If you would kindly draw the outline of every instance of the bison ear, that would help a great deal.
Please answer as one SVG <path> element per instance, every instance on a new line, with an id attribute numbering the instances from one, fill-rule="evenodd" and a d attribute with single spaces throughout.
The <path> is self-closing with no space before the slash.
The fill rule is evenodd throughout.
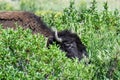
<path id="1" fill-rule="evenodd" d="M 53 37 L 49 37 L 47 41 L 47 45 L 46 45 L 49 49 L 49 45 L 53 44 L 54 40 L 54 38 Z"/>

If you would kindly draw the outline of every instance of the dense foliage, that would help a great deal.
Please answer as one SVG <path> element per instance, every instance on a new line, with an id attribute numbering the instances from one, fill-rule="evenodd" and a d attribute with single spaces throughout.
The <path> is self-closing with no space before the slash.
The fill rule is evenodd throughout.
<path id="1" fill-rule="evenodd" d="M 29 29 L 27 30 L 22 30 L 24 29 L 17 27 L 19 28 L 15 31 L 12 29 L 3 29 L 1 25 L 0 30 L 0 79 L 7 80 L 12 80 L 23 79 L 30 80 L 43 79 L 58 80 L 56 79 L 65 80 L 116 80 L 120 80 L 120 18 L 119 11 L 117 10 L 113 11 L 109 11 L 109 8 L 106 2 L 105 2 L 103 6 L 104 10 L 101 11 L 97 10 L 96 0 L 93 0 L 92 4 L 91 2 L 91 7 L 83 9 L 79 8 L 80 9 L 74 7 L 74 2 L 70 2 L 70 6 L 69 7 L 64 9 L 63 12 L 53 12 L 49 11 L 44 13 L 45 12 L 39 11 L 34 11 L 38 16 L 42 16 L 44 21 L 50 26 L 55 26 L 59 30 L 69 29 L 77 33 L 87 47 L 87 49 L 89 56 L 87 59 L 85 58 L 80 61 L 76 59 L 72 60 L 65 57 L 65 53 L 59 50 L 59 46 L 57 45 L 52 45 L 50 49 L 46 49 L 46 38 L 39 34 L 33 35 Z M 32 7 L 31 11 L 35 10 Z M 26 4 L 21 4 L 24 5 Z"/>

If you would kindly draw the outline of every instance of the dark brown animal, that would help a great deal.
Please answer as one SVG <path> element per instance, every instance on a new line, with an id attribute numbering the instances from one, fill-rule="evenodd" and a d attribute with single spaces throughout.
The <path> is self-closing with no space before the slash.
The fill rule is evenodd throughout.
<path id="1" fill-rule="evenodd" d="M 10 27 L 15 29 L 17 26 L 18 25 L 22 26 L 24 29 L 28 28 L 32 30 L 33 33 L 38 33 L 42 34 L 47 37 L 51 36 L 53 34 L 52 31 L 53 30 L 49 30 L 51 29 L 47 27 L 45 23 L 41 20 L 41 18 L 33 14 L 34 13 L 19 11 L 10 11 L 8 12 L 0 12 L 0 25 L 1 23 L 3 27 L 6 28 Z"/>
<path id="2" fill-rule="evenodd" d="M 33 33 L 39 33 L 43 35 L 48 38 L 47 45 L 48 48 L 50 44 L 53 44 L 53 42 L 57 42 L 55 43 L 58 44 L 60 47 L 60 49 L 66 52 L 66 56 L 70 58 L 74 58 L 76 57 L 80 60 L 83 56 L 83 55 L 87 56 L 86 49 L 85 45 L 82 43 L 80 39 L 77 35 L 77 34 L 71 32 L 67 30 L 61 31 L 62 32 L 57 32 L 57 30 L 48 28 L 46 24 L 42 21 L 40 17 L 37 16 L 32 13 L 28 12 L 16 11 L 17 12 L 13 11 L 15 12 L 0 12 L 0 24 L 4 25 L 3 26 L 3 28 L 7 28 L 10 27 L 15 29 L 16 28 L 16 24 L 21 26 L 25 29 L 27 28 L 31 29 Z"/>
<path id="3" fill-rule="evenodd" d="M 76 58 L 76 56 L 79 60 L 83 58 L 81 57 L 85 57 L 83 56 L 87 57 L 88 57 L 88 56 L 85 45 L 82 43 L 80 39 L 77 35 L 77 34 L 71 32 L 67 30 L 61 31 L 62 32 L 57 32 L 57 30 L 55 30 L 55 34 L 51 37 L 49 38 L 47 43 L 47 47 L 49 47 L 49 45 L 54 43 L 55 41 L 57 45 L 58 44 L 60 47 L 60 49 L 68 53 L 65 55 L 70 58 Z"/>

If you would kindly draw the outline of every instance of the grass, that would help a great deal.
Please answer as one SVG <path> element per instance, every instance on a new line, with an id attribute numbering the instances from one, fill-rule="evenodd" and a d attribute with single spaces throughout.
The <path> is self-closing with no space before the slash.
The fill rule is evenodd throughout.
<path id="1" fill-rule="evenodd" d="M 44 10 L 48 10 L 61 11 L 65 8 L 69 6 L 69 2 L 71 1 L 67 0 L 63 1 L 65 0 L 54 0 L 50 1 L 46 0 L 35 0 L 37 1 L 32 1 L 34 2 L 32 3 L 37 2 L 37 4 L 40 8 L 40 9 Z M 120 9 L 120 1 L 119 0 L 97 0 L 98 3 L 97 4 L 98 9 L 101 9 L 99 10 L 103 9 L 103 3 L 106 1 L 108 2 L 109 9 L 112 10 L 117 9 L 115 8 Z M 81 7 L 87 5 L 85 6 L 90 7 L 90 4 L 92 0 L 74 0 L 75 2 L 76 7 Z M 14 8 L 19 10 L 20 6 L 20 2 L 16 0 L 13 1 L 9 0 L 1 0 L 1 2 L 7 2 L 8 4 L 13 6 Z M 28 1 L 29 3 L 29 0 Z"/>

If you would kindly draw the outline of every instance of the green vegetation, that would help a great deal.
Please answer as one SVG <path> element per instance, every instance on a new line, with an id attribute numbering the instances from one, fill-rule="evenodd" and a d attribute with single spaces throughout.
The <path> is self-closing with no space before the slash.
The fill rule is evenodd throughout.
<path id="1" fill-rule="evenodd" d="M 5 10 L 13 10 L 13 6 L 12 5 L 5 2 L 0 2 L 0 10 L 4 11 Z"/>
<path id="2" fill-rule="evenodd" d="M 44 12 L 40 11 L 39 12 L 37 8 L 27 10 L 29 11 L 33 11 L 36 15 L 41 16 L 42 16 L 43 20 L 50 26 L 55 26 L 59 30 L 70 29 L 78 34 L 82 41 L 87 47 L 87 49 L 89 56 L 87 59 L 85 58 L 80 61 L 76 59 L 72 60 L 65 57 L 65 53 L 60 50 L 58 45 L 51 45 L 51 48 L 49 49 L 46 48 L 46 41 L 47 41 L 43 36 L 39 34 L 33 35 L 29 29 L 27 30 L 23 30 L 22 28 L 18 27 L 18 29 L 14 31 L 13 29 L 3 29 L 1 25 L 0 30 L 0 79 L 5 80 L 15 80 L 19 79 L 24 80 L 35 80 L 39 79 L 43 80 L 47 79 L 52 80 L 102 80 L 120 80 L 120 15 L 118 10 L 113 11 L 109 11 L 109 8 L 107 3 L 106 2 L 102 5 L 104 9 L 102 11 L 98 11 L 97 7 L 96 3 L 97 4 L 95 0 L 93 0 L 90 7 L 88 8 L 83 9 L 82 7 L 76 9 L 75 5 L 74 7 L 74 2 L 70 2 L 70 7 L 66 8 L 61 12 L 54 12 L 50 11 Z M 24 9 L 28 9 L 27 8 L 24 3 L 23 6 L 24 4 Z M 89 64 L 86 62 L 90 62 Z"/>

